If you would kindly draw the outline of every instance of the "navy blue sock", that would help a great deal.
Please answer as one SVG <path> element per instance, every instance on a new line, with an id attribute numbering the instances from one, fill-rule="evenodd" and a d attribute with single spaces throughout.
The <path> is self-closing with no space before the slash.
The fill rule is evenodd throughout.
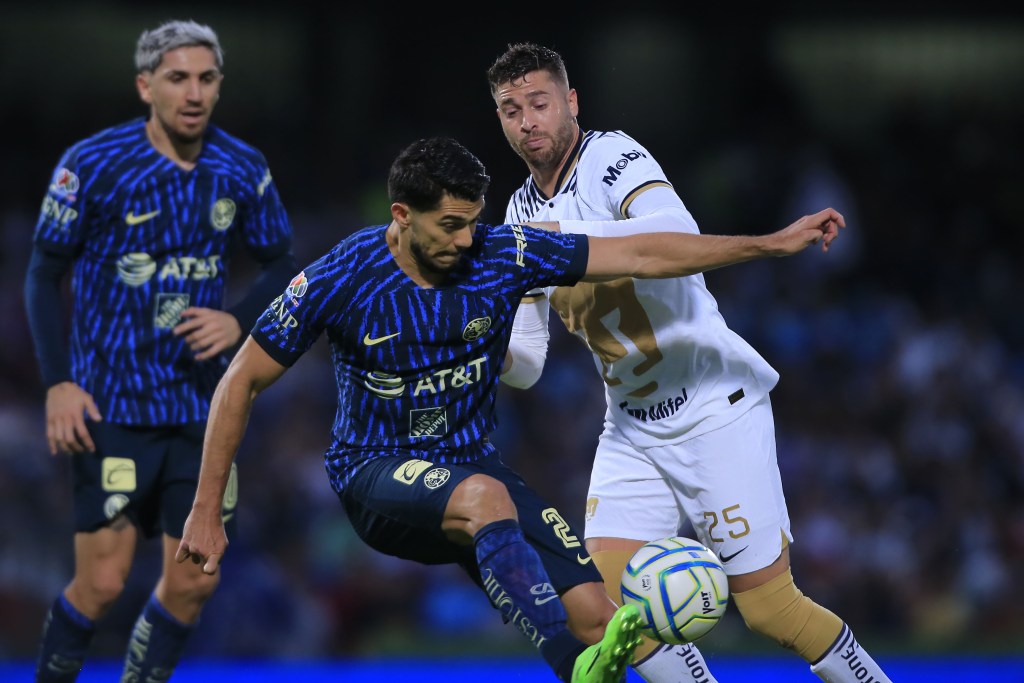
<path id="1" fill-rule="evenodd" d="M 567 631 L 567 615 L 537 552 L 526 540 L 517 521 L 509 519 L 491 523 L 480 529 L 474 539 L 476 556 L 485 590 L 506 623 L 510 622 L 538 648 L 546 661 L 562 680 L 568 681 L 576 658 L 585 646 Z"/>
<path id="2" fill-rule="evenodd" d="M 95 632 L 95 623 L 76 609 L 61 593 L 53 604 L 44 624 L 36 671 L 36 683 L 69 683 L 75 681 L 81 670 L 90 644 Z"/>
<path id="3" fill-rule="evenodd" d="M 151 595 L 137 621 L 132 632 L 128 647 L 122 680 L 129 680 L 153 682 L 168 680 L 180 658 L 193 627 L 178 621 L 158 602 L 155 595 Z"/>

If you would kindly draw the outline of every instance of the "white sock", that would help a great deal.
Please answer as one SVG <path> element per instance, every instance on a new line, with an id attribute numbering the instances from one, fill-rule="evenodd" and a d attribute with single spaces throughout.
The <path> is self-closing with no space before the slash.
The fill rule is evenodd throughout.
<path id="1" fill-rule="evenodd" d="M 634 669 L 646 683 L 719 683 L 709 670 L 703 656 L 695 645 L 691 643 L 684 645 L 662 645 L 641 661 L 633 664 Z"/>
<path id="2" fill-rule="evenodd" d="M 845 623 L 834 644 L 819 661 L 811 666 L 811 671 L 827 683 L 893 683 L 866 651 L 860 646 L 849 627 Z"/>

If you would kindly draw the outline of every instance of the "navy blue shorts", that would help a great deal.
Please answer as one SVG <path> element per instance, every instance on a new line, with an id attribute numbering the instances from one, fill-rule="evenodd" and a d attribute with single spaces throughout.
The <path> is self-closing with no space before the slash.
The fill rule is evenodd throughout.
<path id="1" fill-rule="evenodd" d="M 71 455 L 75 516 L 75 531 L 92 532 L 109 524 L 114 518 L 123 513 L 149 538 L 165 533 L 174 538 L 181 538 L 184 524 L 194 501 L 202 454 L 205 423 L 190 423 L 178 426 L 156 427 L 139 427 L 89 421 L 89 431 L 96 446 L 96 452 Z M 233 463 L 222 512 L 229 538 L 235 533 L 235 508 L 238 500 L 237 471 Z"/>
<path id="2" fill-rule="evenodd" d="M 458 563 L 479 586 L 480 577 L 473 546 L 458 545 L 447 538 L 441 528 L 444 512 L 451 494 L 459 483 L 474 474 L 483 473 L 504 483 L 517 509 L 520 525 L 527 540 L 538 553 L 556 591 L 560 594 L 579 584 L 603 580 L 581 542 L 581 538 L 555 508 L 531 489 L 518 474 L 504 464 L 496 453 L 475 462 L 453 465 L 396 457 L 379 458 L 362 465 L 339 496 L 357 535 L 371 547 L 385 554 L 430 565 Z"/>

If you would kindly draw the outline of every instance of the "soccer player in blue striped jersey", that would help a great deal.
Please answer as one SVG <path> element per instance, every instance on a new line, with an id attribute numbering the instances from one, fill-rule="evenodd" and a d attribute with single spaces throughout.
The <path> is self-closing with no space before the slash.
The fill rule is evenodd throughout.
<path id="1" fill-rule="evenodd" d="M 511 386 L 527 388 L 542 372 L 547 349 L 549 305 L 593 353 L 595 365 L 605 382 L 607 408 L 604 429 L 595 454 L 586 511 L 585 544 L 615 600 L 621 600 L 618 579 L 631 555 L 647 541 L 685 533 L 687 522 L 724 563 L 733 600 L 749 627 L 803 657 L 819 678 L 836 683 L 888 683 L 888 679 L 840 618 L 801 593 L 794 583 L 789 564 L 790 523 L 776 457 L 773 417 L 768 395 L 780 376 L 757 351 L 727 326 L 700 273 L 692 276 L 651 280 L 624 279 L 597 284 L 546 288 L 529 294 L 517 314 L 509 347 L 511 360 L 502 379 Z M 531 42 L 511 45 L 488 69 L 488 80 L 505 137 L 527 166 L 530 175 L 508 201 L 505 222 L 559 221 L 563 232 L 618 236 L 657 229 L 699 234 L 698 226 L 650 151 L 624 132 L 584 130 L 578 124 L 579 103 L 559 53 Z M 715 683 L 696 644 L 669 646 L 646 640 L 635 652 L 634 668 L 647 683 Z"/>
<path id="2" fill-rule="evenodd" d="M 241 337 L 295 272 L 291 225 L 262 153 L 208 122 L 221 90 L 223 56 L 216 32 L 195 22 L 172 21 L 141 34 L 136 47 L 137 88 L 149 114 L 102 131 L 71 146 L 61 158 L 43 201 L 25 286 L 26 305 L 46 394 L 46 433 L 51 453 L 71 453 L 75 516 L 75 575 L 46 616 L 37 668 L 37 681 L 73 681 L 81 670 L 98 621 L 123 591 L 140 533 L 147 539 L 162 534 L 163 571 L 130 636 L 122 680 L 161 681 L 170 677 L 203 606 L 217 585 L 217 577 L 173 561 L 197 483 L 205 424 L 214 389 Z M 235 245 L 243 245 L 263 270 L 244 297 L 229 311 L 223 311 L 229 264 Z M 73 295 L 69 345 L 62 330 L 61 284 L 69 271 Z M 224 519 L 231 525 L 237 496 L 234 480 L 223 502 Z"/>
<path id="3" fill-rule="evenodd" d="M 215 574 L 228 545 L 219 508 L 253 402 L 325 334 L 329 342 L 337 387 L 338 409 L 325 459 L 330 481 L 360 538 L 380 552 L 426 564 L 456 563 L 463 567 L 503 617 L 530 640 L 561 681 L 613 683 L 620 681 L 639 639 L 635 606 L 616 607 L 606 595 L 599 574 L 571 525 L 504 463 L 488 436 L 495 427 L 495 399 L 512 323 L 521 296 L 534 287 L 628 275 L 645 278 L 687 274 L 754 258 L 794 253 L 815 242 L 830 243 L 843 223 L 842 215 L 828 209 L 763 238 L 648 233 L 630 238 L 590 238 L 540 229 L 547 226 L 478 224 L 489 179 L 478 159 L 450 137 L 414 141 L 392 164 L 388 182 L 392 222 L 360 229 L 299 273 L 259 320 L 219 383 L 211 408 L 197 493 L 176 558 Z"/>

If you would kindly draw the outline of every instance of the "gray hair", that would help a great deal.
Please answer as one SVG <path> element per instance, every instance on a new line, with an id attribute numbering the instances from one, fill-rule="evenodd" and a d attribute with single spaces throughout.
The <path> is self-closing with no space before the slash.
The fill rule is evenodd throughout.
<path id="1" fill-rule="evenodd" d="M 217 67 L 221 69 L 223 65 L 223 52 L 216 34 L 209 26 L 199 24 L 191 20 L 187 21 L 168 21 L 155 29 L 145 31 L 139 36 L 135 57 L 135 65 L 138 72 L 153 71 L 158 67 L 165 53 L 181 47 L 192 46 L 201 46 L 209 48 L 214 54 Z"/>

